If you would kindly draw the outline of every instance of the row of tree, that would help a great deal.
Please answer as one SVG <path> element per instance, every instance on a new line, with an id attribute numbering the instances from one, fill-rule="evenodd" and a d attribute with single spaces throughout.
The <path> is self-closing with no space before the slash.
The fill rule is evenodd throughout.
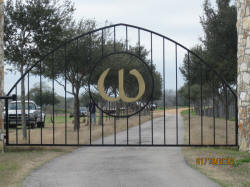
<path id="1" fill-rule="evenodd" d="M 75 10 L 73 4 L 69 1 L 60 2 L 56 0 L 29 0 L 25 1 L 21 0 L 11 1 L 13 0 L 8 0 L 5 2 L 4 13 L 4 41 L 5 63 L 12 65 L 16 71 L 20 72 L 21 76 L 39 59 L 63 41 L 68 38 L 70 26 L 74 10 Z M 22 119 L 23 138 L 27 139 L 25 116 L 25 79 L 21 79 Z"/>
<path id="2" fill-rule="evenodd" d="M 237 77 L 237 34 L 236 23 L 237 19 L 236 0 L 216 0 L 216 9 L 212 6 L 209 0 L 204 0 L 203 8 L 204 14 L 200 19 L 200 21 L 204 31 L 204 37 L 200 39 L 201 43 L 190 49 L 204 60 L 209 66 L 204 65 L 199 58 L 191 54 L 186 54 L 183 63 L 183 65 L 180 70 L 184 77 L 186 82 L 180 90 L 180 92 L 185 98 L 190 99 L 193 104 L 198 108 L 200 108 L 201 93 L 203 100 L 211 101 L 213 92 L 214 92 L 216 107 L 218 108 L 220 104 L 226 105 L 225 98 L 229 91 L 221 77 L 236 91 Z M 229 99 L 227 105 L 234 101 L 233 99 Z M 219 75 L 215 73 L 210 69 L 216 70 Z M 202 89 L 200 88 L 202 83 Z"/>
<path id="3" fill-rule="evenodd" d="M 32 66 L 56 47 L 68 40 L 82 34 L 96 29 L 96 23 L 94 20 L 82 19 L 78 22 L 74 20 L 73 15 L 75 9 L 73 3 L 69 0 L 62 1 L 58 0 L 15 0 L 17 1 L 7 0 L 5 4 L 5 9 L 4 13 L 5 21 L 5 31 L 4 35 L 5 49 L 5 63 L 12 65 L 13 70 L 20 72 L 21 76 Z M 71 42 L 64 45 L 33 68 L 31 72 L 35 75 L 40 75 L 56 82 L 64 88 L 66 92 L 73 95 L 74 99 L 74 129 L 78 129 L 80 126 L 79 114 L 81 90 L 86 89 L 90 73 L 96 60 L 103 54 L 103 46 L 105 46 L 105 54 L 112 53 L 114 43 L 109 37 L 109 30 L 105 30 L 104 36 L 97 32 L 87 36 L 81 37 L 77 40 Z M 47 87 L 42 87 L 42 94 L 41 96 L 39 86 L 30 91 L 31 97 L 41 105 L 46 105 L 52 102 L 57 103 L 53 93 Z M 147 59 L 148 52 L 143 46 L 127 47 L 122 41 L 116 41 L 116 50 L 121 51 L 125 51 L 126 49 L 130 52 L 139 56 L 148 64 L 151 62 Z M 121 55 L 109 61 L 116 70 L 120 67 L 114 65 L 117 60 L 123 64 L 126 72 L 136 67 L 140 68 L 139 60 L 126 64 L 128 57 Z M 105 83 L 105 87 L 106 91 L 114 95 L 118 95 L 117 80 L 117 74 L 111 74 Z M 21 81 L 22 120 L 23 138 L 27 137 L 26 133 L 25 110 L 25 87 L 25 77 Z M 161 77 L 153 65 L 152 70 L 154 78 L 154 99 L 158 99 L 161 95 Z M 137 89 L 131 89 L 135 82 L 135 79 L 128 79 L 125 85 L 126 95 L 133 96 Z M 98 74 L 94 72 L 91 84 L 96 86 L 97 82 Z M 98 71 L 102 72 L 107 69 L 107 65 L 99 67 Z M 149 89 L 146 89 L 145 95 L 149 95 Z M 67 89 L 67 84 L 71 85 Z"/>

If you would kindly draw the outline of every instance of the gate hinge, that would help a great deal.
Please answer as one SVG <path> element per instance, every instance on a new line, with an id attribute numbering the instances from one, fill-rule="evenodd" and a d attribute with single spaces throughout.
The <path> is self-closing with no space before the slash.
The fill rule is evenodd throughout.
<path id="1" fill-rule="evenodd" d="M 18 100 L 17 99 L 17 95 L 15 94 L 11 95 L 13 96 L 0 96 L 0 100 L 3 99 L 12 99 L 14 101 Z"/>

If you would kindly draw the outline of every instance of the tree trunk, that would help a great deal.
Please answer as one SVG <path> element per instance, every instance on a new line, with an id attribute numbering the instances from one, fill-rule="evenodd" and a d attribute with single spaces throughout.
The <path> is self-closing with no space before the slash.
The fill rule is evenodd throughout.
<path id="1" fill-rule="evenodd" d="M 25 80 L 24 77 L 21 81 L 21 107 L 22 105 L 21 110 L 21 115 L 22 125 L 23 139 L 26 140 L 27 138 L 26 122 L 25 113 Z M 22 64 L 21 69 L 21 76 L 23 76 L 24 72 L 24 67 Z"/>
<path id="2" fill-rule="evenodd" d="M 79 130 L 80 126 L 80 113 L 79 108 L 80 110 L 79 97 L 79 88 L 76 88 L 76 91 L 74 95 L 74 131 L 77 130 Z"/>

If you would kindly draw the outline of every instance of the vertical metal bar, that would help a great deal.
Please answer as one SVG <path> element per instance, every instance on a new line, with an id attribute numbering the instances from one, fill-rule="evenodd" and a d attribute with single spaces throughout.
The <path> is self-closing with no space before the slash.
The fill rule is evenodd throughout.
<path id="1" fill-rule="evenodd" d="M 126 51 L 128 51 L 128 27 L 126 25 Z"/>
<path id="2" fill-rule="evenodd" d="M 91 140 L 92 132 L 92 119 L 90 111 L 89 110 L 90 120 L 90 144 L 92 144 L 92 138 Z M 95 123 L 95 125 L 96 125 L 96 124 Z"/>
<path id="3" fill-rule="evenodd" d="M 6 132 L 6 145 L 10 144 L 9 143 L 9 121 L 8 117 L 9 119 L 8 112 L 8 99 L 5 99 L 5 118 Z"/>
<path id="4" fill-rule="evenodd" d="M 190 91 L 190 54 L 188 50 L 188 91 L 189 105 L 189 114 L 188 118 L 189 132 L 189 146 L 191 142 L 190 129 L 190 110 L 191 102 L 191 98 L 190 94 L 191 96 Z"/>
<path id="5" fill-rule="evenodd" d="M 228 144 L 228 103 L 227 105 L 228 101 L 228 93 L 226 85 L 225 87 L 226 91 L 225 89 L 226 94 L 225 92 L 226 96 L 226 144 Z"/>
<path id="6" fill-rule="evenodd" d="M 42 143 L 42 76 L 41 78 L 42 72 L 42 62 L 40 62 L 40 106 L 41 104 L 40 109 L 40 120 L 41 120 L 40 125 L 40 129 L 41 135 L 40 133 L 41 139 L 41 145 Z"/>
<path id="7" fill-rule="evenodd" d="M 152 139 L 152 146 L 154 144 L 153 141 L 153 129 L 154 131 L 153 126 L 153 107 L 152 109 L 153 103 L 153 94 L 152 92 L 151 107 L 151 131 L 152 135 L 151 133 Z M 151 73 L 153 73 L 153 48 L 152 50 L 153 46 L 152 41 L 153 43 L 152 38 L 152 31 L 151 33 L 151 38 L 150 36 L 151 40 Z"/>
<path id="8" fill-rule="evenodd" d="M 213 137 L 214 141 L 213 139 L 214 143 L 215 146 L 215 100 L 214 85 L 214 78 L 212 83 L 213 89 L 212 87 L 213 91 L 212 89 L 213 93 L 212 92 L 213 97 Z"/>
<path id="9" fill-rule="evenodd" d="M 114 115 L 114 125 L 115 137 L 115 141 L 116 139 L 116 117 Z M 115 90 L 115 99 L 117 97 L 116 88 Z M 115 111 L 116 113 L 116 109 L 115 107 Z"/>
<path id="10" fill-rule="evenodd" d="M 116 26 L 114 26 L 114 53 L 116 50 Z"/>
<path id="11" fill-rule="evenodd" d="M 104 54 L 104 35 L 103 30 L 102 28 L 102 33 L 101 40 L 102 46 L 101 51 L 102 57 Z"/>
<path id="12" fill-rule="evenodd" d="M 141 33 L 139 28 L 138 31 L 138 41 L 139 53 L 139 57 L 141 57 Z M 139 112 L 139 144 L 141 144 L 141 112 Z"/>
<path id="13" fill-rule="evenodd" d="M 116 123 L 114 123 L 114 144 L 116 144 Z"/>
<path id="14" fill-rule="evenodd" d="M 89 63 L 91 63 L 92 57 L 92 43 L 91 34 L 89 34 L 89 54 L 88 54 L 89 56 L 88 61 L 89 59 Z M 89 126 L 90 124 L 90 129 L 89 134 L 90 132 L 89 136 L 90 138 L 89 139 L 89 143 L 92 144 L 92 123 L 91 114 L 89 110 L 89 114 L 90 116 L 89 117 L 90 121 Z"/>
<path id="15" fill-rule="evenodd" d="M 101 111 L 101 116 L 102 130 L 102 144 L 104 144 L 104 130 L 103 117 L 103 111 Z"/>
<path id="16" fill-rule="evenodd" d="M 203 145 L 203 101 L 202 103 L 203 99 L 202 88 L 203 80 L 202 82 L 203 77 L 202 70 L 202 64 L 200 64 L 200 93 L 201 91 L 200 96 L 201 94 L 200 101 L 201 107 L 200 111 L 201 117 L 201 145 Z"/>
<path id="17" fill-rule="evenodd" d="M 17 98 L 16 100 L 16 144 L 18 144 L 18 120 L 17 107 Z M 15 93 L 17 96 L 17 85 L 15 89 Z"/>
<path id="18" fill-rule="evenodd" d="M 139 143 L 141 146 L 141 113 L 139 111 Z"/>
<path id="19" fill-rule="evenodd" d="M 111 109 L 110 105 L 110 102 L 108 102 L 108 107 L 109 113 Z M 110 120 L 110 115 L 108 115 L 108 119 Z"/>
<path id="20" fill-rule="evenodd" d="M 178 146 L 178 74 L 177 69 L 178 71 L 177 60 L 178 60 L 177 57 L 177 44 L 175 44 L 175 57 L 176 73 L 176 143 Z"/>
<path id="21" fill-rule="evenodd" d="M 141 48 L 140 37 L 141 39 L 140 34 L 140 29 L 138 29 L 138 40 L 139 54 L 140 57 L 141 53 Z"/>
<path id="22" fill-rule="evenodd" d="M 55 115 L 55 111 L 54 109 L 55 101 L 55 97 L 54 99 L 55 95 L 54 84 L 54 78 L 55 80 L 54 76 L 55 72 L 54 71 L 54 60 L 55 56 L 53 55 L 55 55 L 53 52 L 52 67 L 52 78 L 53 76 L 52 83 L 52 92 L 53 100 L 52 98 L 53 102 L 52 111 L 53 125 L 53 144 L 55 144 L 55 117 L 54 119 Z"/>
<path id="23" fill-rule="evenodd" d="M 79 68 L 79 63 L 78 65 L 80 57 L 79 56 L 79 39 L 77 39 L 77 77 L 76 78 L 78 83 L 79 79 L 79 74 L 78 76 L 79 70 L 78 71 Z M 79 119 L 77 119 L 77 123 L 78 121 L 79 123 L 77 127 L 77 143 L 79 146 L 79 135 L 80 123 L 80 119 L 79 108 L 80 106 L 78 106 L 77 113 L 79 114 L 77 116 Z M 78 100 L 79 101 L 79 98 L 77 98 Z M 78 101 L 79 104 L 80 105 L 80 104 Z"/>
<path id="24" fill-rule="evenodd" d="M 151 101 L 151 105 L 150 109 L 151 113 L 151 135 L 152 141 L 151 139 L 152 146 L 154 143 L 154 129 L 153 114 L 153 97 L 152 95 Z M 151 70 L 152 75 L 153 73 L 153 35 L 151 31 L 150 36 L 150 52 L 151 56 L 150 58 Z"/>
<path id="25" fill-rule="evenodd" d="M 127 117 L 127 146 L 128 144 L 128 115 Z M 128 105 L 126 110 L 127 116 L 128 114 Z"/>
<path id="26" fill-rule="evenodd" d="M 235 142 L 238 147 L 238 105 L 237 96 L 235 96 L 234 100 L 235 98 L 235 133 L 236 131 L 235 136 Z M 236 94 L 237 92 L 237 87 L 236 89 Z"/>
<path id="27" fill-rule="evenodd" d="M 30 121 L 30 101 L 29 88 L 30 90 L 29 85 L 29 79 L 30 81 L 29 76 L 29 71 L 28 74 L 28 113 L 29 127 L 29 132 L 28 130 L 29 134 L 29 138 L 28 141 L 30 145 L 30 130 L 31 126 Z"/>
<path id="28" fill-rule="evenodd" d="M 128 115 L 127 118 L 127 146 L 129 142 L 129 138 L 128 129 L 129 127 L 128 124 L 129 126 L 128 121 Z M 128 114 L 128 107 L 127 109 L 127 116 Z"/>
<path id="29" fill-rule="evenodd" d="M 164 83 L 163 88 L 163 94 L 164 110 L 164 144 L 166 144 L 166 115 L 165 113 L 166 111 L 165 106 L 166 108 L 165 103 L 166 105 L 165 96 L 165 40 L 163 37 L 163 85 Z"/>
<path id="30" fill-rule="evenodd" d="M 67 50 L 66 46 L 67 47 L 65 43 L 64 50 L 64 59 L 65 57 L 64 61 L 65 60 L 64 64 L 65 72 L 64 71 L 65 75 L 64 74 L 65 78 L 65 144 L 67 144 L 67 84 L 66 69 L 67 69 L 66 66 L 67 62 L 66 53 L 66 48 Z"/>

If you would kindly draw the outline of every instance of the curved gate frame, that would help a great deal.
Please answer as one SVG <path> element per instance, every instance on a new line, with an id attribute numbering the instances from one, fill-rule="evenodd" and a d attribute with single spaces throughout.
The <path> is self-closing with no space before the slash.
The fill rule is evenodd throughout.
<path id="1" fill-rule="evenodd" d="M 66 46 L 72 42 L 77 40 L 82 37 L 90 35 L 96 32 L 101 31 L 103 37 L 103 30 L 108 29 L 114 28 L 114 38 L 115 34 L 116 27 L 123 26 L 126 28 L 126 42 L 128 41 L 127 36 L 128 38 L 128 28 L 138 29 L 138 33 L 140 36 L 140 31 L 144 31 L 151 34 L 151 53 L 152 51 L 152 36 L 155 35 L 161 37 L 163 40 L 163 47 L 165 47 L 164 40 L 167 40 L 175 44 L 176 54 L 177 52 L 177 46 L 188 52 L 188 56 L 192 55 L 196 57 L 202 64 L 206 66 L 207 69 L 211 71 L 222 81 L 223 85 L 225 85 L 227 89 L 229 89 L 233 96 L 235 101 L 235 144 L 226 144 L 220 145 L 222 144 L 207 145 L 203 144 L 195 145 L 190 144 L 190 139 L 188 144 L 178 144 L 178 136 L 177 139 L 177 144 L 171 145 L 173 144 L 165 144 L 165 139 L 163 145 L 154 144 L 152 139 L 152 145 L 146 145 L 140 144 L 140 146 L 196 146 L 238 146 L 238 112 L 237 99 L 237 95 L 223 77 L 207 63 L 200 57 L 195 53 L 176 41 L 169 38 L 163 35 L 148 29 L 128 24 L 122 23 L 111 25 L 99 28 L 89 32 L 85 33 L 74 38 L 66 41 L 60 45 L 59 45 L 51 51 L 45 55 L 38 61 L 31 66 L 17 81 L 12 87 L 7 94 L 6 97 L 1 97 L 0 99 L 5 99 L 6 101 L 9 99 L 13 99 L 11 95 L 12 92 L 20 82 L 33 68 L 41 63 L 45 59 L 57 51 L 57 50 Z M 33 146 L 31 145 L 38 146 L 36 145 L 42 146 L 40 145 L 49 146 L 71 146 L 71 144 L 10 144 L 8 137 L 8 126 L 7 124 L 6 135 L 7 140 L 5 145 L 19 145 L 23 146 L 26 145 Z M 176 118 L 178 118 L 178 105 L 176 107 L 176 114 L 177 114 Z M 189 103 L 189 124 L 190 122 L 190 101 Z M 111 146 L 124 146 L 124 145 L 117 144 L 113 145 Z M 125 146 L 134 146 L 138 145 L 125 144 Z M 74 146 L 77 145 L 86 146 L 81 144 L 73 144 Z M 93 146 L 97 144 L 89 144 L 88 146 Z M 106 144 L 100 144 L 103 146 L 110 146 Z M 165 103 L 165 94 L 164 96 L 164 105 Z M 7 115 L 7 111 L 8 106 L 7 104 L 6 113 Z M 165 114 L 164 116 L 164 125 L 165 123 Z M 151 61 L 152 59 L 152 53 L 151 55 Z M 164 108 L 164 114 L 165 112 L 165 106 Z M 177 78 L 177 73 L 176 74 L 176 80 Z M 175 70 L 177 71 L 177 66 Z M 165 76 L 163 80 L 165 81 Z M 8 124 L 8 121 L 5 122 Z M 165 82 L 164 86 L 165 88 Z M 115 48 L 115 43 L 114 46 Z M 177 89 L 177 84 L 176 87 Z M 178 124 L 178 119 L 177 122 Z M 190 138 L 190 133 L 189 136 Z M 96 145 L 99 146 L 101 145 Z M 178 104 L 178 100 L 177 103 Z"/>

